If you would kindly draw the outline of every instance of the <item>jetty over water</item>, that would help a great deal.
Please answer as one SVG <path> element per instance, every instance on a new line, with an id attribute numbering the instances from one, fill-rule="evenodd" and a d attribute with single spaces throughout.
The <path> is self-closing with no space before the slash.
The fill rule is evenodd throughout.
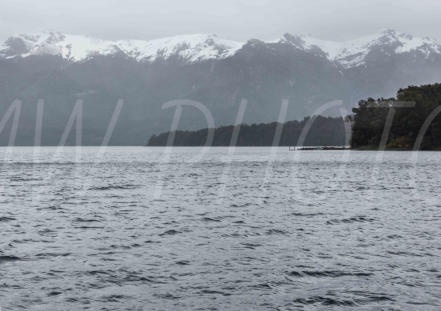
<path id="1" fill-rule="evenodd" d="M 290 146 L 289 149 L 289 151 L 309 151 L 318 150 L 322 151 L 329 150 L 349 150 L 352 148 L 349 146 Z"/>

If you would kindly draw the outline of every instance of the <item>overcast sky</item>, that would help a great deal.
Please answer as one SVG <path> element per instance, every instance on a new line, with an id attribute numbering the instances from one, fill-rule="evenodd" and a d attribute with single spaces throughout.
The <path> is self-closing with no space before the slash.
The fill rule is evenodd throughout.
<path id="1" fill-rule="evenodd" d="M 422 36 L 429 36 L 441 40 L 441 0 L 74 0 L 0 0 L 0 40 L 16 33 L 54 30 L 74 34 L 83 34 L 108 39 L 148 39 L 188 33 L 213 33 L 226 38 L 237 40 L 246 40 L 252 37 L 267 40 L 278 39 L 283 33 L 304 34 L 339 41 L 373 33 L 386 28 L 390 28 Z"/>

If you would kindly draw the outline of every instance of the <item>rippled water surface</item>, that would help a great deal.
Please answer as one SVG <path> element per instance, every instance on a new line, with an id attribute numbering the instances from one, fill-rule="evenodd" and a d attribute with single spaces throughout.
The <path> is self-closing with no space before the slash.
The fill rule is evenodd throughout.
<path id="1" fill-rule="evenodd" d="M 287 148 L 193 149 L 181 148 L 168 151 L 160 148 L 110 148 L 102 152 L 97 148 L 67 149 L 45 148 L 0 149 L 0 306 L 1 310 L 349 310 L 441 310 L 441 153 L 326 151 L 289 152 Z"/>

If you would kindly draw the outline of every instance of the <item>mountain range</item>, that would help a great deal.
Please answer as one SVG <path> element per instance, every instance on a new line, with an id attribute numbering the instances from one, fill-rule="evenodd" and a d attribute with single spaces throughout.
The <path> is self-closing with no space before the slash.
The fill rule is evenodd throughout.
<path id="1" fill-rule="evenodd" d="M 285 120 L 299 120 L 313 113 L 325 103 L 340 99 L 347 114 L 361 99 L 369 97 L 393 97 L 396 90 L 410 85 L 427 84 L 441 81 L 441 44 L 434 39 L 417 37 L 392 30 L 386 30 L 379 33 L 345 42 L 333 42 L 310 37 L 285 34 L 279 39 L 268 41 L 253 39 L 243 42 L 222 39 L 214 35 L 199 34 L 178 36 L 153 40 L 123 40 L 113 41 L 54 32 L 14 35 L 0 45 L 0 116 L 11 116 L 7 112 L 15 98 L 22 101 L 15 145 L 33 145 L 35 138 L 35 125 L 37 121 L 37 103 L 40 98 L 45 102 L 42 123 L 42 145 L 58 145 L 78 98 L 83 101 L 82 145 L 100 145 L 119 99 L 124 100 L 110 143 L 114 145 L 143 145 L 152 134 L 169 130 L 174 113 L 173 109 L 162 109 L 163 104 L 171 100 L 186 99 L 201 102 L 213 116 L 216 126 L 234 124 L 242 98 L 248 101 L 242 122 L 253 123 L 277 121 L 282 100 L 287 99 L 289 103 Z M 208 127 L 203 114 L 191 107 L 184 107 L 179 128 L 194 129 Z M 5 127 L 0 135 L 0 144 L 8 144 L 10 131 Z M 75 143 L 75 135 L 69 135 L 67 144 Z M 325 113 L 336 114 L 343 112 L 335 109 Z"/>

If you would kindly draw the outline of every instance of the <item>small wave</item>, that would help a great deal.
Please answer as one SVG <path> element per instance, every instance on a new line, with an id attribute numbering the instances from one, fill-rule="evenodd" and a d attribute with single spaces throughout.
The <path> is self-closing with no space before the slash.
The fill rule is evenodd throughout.
<path id="1" fill-rule="evenodd" d="M 205 289 L 200 292 L 201 294 L 218 295 L 227 296 L 231 296 L 231 294 L 229 293 L 213 290 L 212 290 Z"/>
<path id="2" fill-rule="evenodd" d="M 386 236 L 387 239 L 395 240 L 396 239 L 400 239 L 404 237 L 402 236 L 397 234 L 394 234 Z"/>
<path id="3" fill-rule="evenodd" d="M 24 259 L 21 258 L 16 256 L 6 255 L 2 255 L 4 256 L 0 256 L 0 263 L 11 262 L 20 261 Z"/>
<path id="4" fill-rule="evenodd" d="M 77 218 L 73 220 L 75 221 L 74 222 L 86 223 L 97 222 L 101 222 L 99 221 L 101 220 L 93 219 Z"/>
<path id="5" fill-rule="evenodd" d="M 176 264 L 178 265 L 187 266 L 185 265 L 190 265 L 190 262 L 185 260 L 181 261 L 177 261 Z"/>
<path id="6" fill-rule="evenodd" d="M 167 294 L 155 294 L 154 296 L 158 298 L 163 299 L 172 300 L 181 299 L 181 297 L 180 296 L 176 296 L 169 293 L 165 293 Z"/>
<path id="7" fill-rule="evenodd" d="M 50 292 L 46 295 L 50 297 L 61 295 L 63 293 L 58 291 L 53 291 L 51 292 Z"/>
<path id="8" fill-rule="evenodd" d="M 300 304 L 305 305 L 320 304 L 330 306 L 334 305 L 335 306 L 355 306 L 356 302 L 353 300 L 345 300 L 328 297 L 316 296 L 309 298 L 299 298 L 294 300 L 294 302 Z"/>
<path id="9" fill-rule="evenodd" d="M 10 180 L 12 182 L 27 182 L 38 181 L 42 181 L 42 179 L 35 178 L 31 178 L 15 177 L 11 177 Z"/>
<path id="10" fill-rule="evenodd" d="M 290 215 L 298 217 L 313 217 L 325 215 L 322 213 L 306 213 L 294 212 L 290 214 Z"/>
<path id="11" fill-rule="evenodd" d="M 175 235 L 182 233 L 183 232 L 178 231 L 171 229 L 173 230 L 168 230 L 160 234 L 159 236 Z"/>
<path id="12" fill-rule="evenodd" d="M 230 207 L 236 208 L 240 208 L 247 207 L 253 205 L 250 203 L 246 203 L 242 204 L 231 204 Z"/>
<path id="13" fill-rule="evenodd" d="M 364 186 L 359 186 L 354 190 L 359 191 L 368 190 L 371 188 Z"/>
<path id="14" fill-rule="evenodd" d="M 266 290 L 274 288 L 268 283 L 260 283 L 262 284 L 253 285 L 252 287 L 256 289 L 261 289 Z"/>
<path id="15" fill-rule="evenodd" d="M 278 229 L 271 229 L 267 231 L 266 230 L 266 235 L 286 235 L 287 233 L 286 231 Z"/>
<path id="16" fill-rule="evenodd" d="M 221 222 L 221 220 L 219 219 L 207 217 L 202 218 L 202 221 L 207 222 Z"/>
<path id="17" fill-rule="evenodd" d="M 55 231 L 47 228 L 45 229 L 39 230 L 38 233 L 40 235 L 46 236 L 47 235 L 55 234 L 57 232 Z"/>
<path id="18" fill-rule="evenodd" d="M 348 276 L 367 277 L 368 277 L 374 274 L 370 273 L 360 272 L 350 272 L 331 270 L 326 270 L 322 271 L 295 271 L 289 272 L 289 276 L 302 277 L 308 276 L 313 277 L 326 277 L 335 278 Z"/>
<path id="19" fill-rule="evenodd" d="M 235 224 L 244 224 L 245 222 L 241 220 L 237 221 L 232 222 Z"/>
<path id="20" fill-rule="evenodd" d="M 143 243 L 148 244 L 159 244 L 160 242 L 159 241 L 147 240 Z"/>
<path id="21" fill-rule="evenodd" d="M 360 222 L 361 223 L 373 222 L 376 221 L 375 219 L 364 216 L 357 216 L 353 217 L 344 219 L 333 219 L 326 222 L 326 224 L 330 225 L 337 224 L 346 223 L 344 224 Z"/>
<path id="22" fill-rule="evenodd" d="M 262 244 L 252 243 L 241 243 L 241 244 L 244 248 L 251 249 L 256 249 L 258 247 L 262 246 Z"/>
<path id="23" fill-rule="evenodd" d="M 387 253 L 391 255 L 397 256 L 414 257 L 423 257 L 423 254 L 419 254 L 414 252 L 406 251 L 398 251 L 388 250 Z M 434 255 L 426 253 L 424 255 L 431 257 Z"/>
<path id="24" fill-rule="evenodd" d="M 89 188 L 89 190 L 96 191 L 101 191 L 118 190 L 130 190 L 135 189 L 140 187 L 138 185 L 134 185 L 128 184 L 126 185 L 112 185 L 99 187 L 95 187 Z"/>
<path id="25" fill-rule="evenodd" d="M 0 222 L 7 222 L 16 220 L 15 218 L 9 217 L 0 217 Z"/>
<path id="26" fill-rule="evenodd" d="M 116 271 L 112 270 L 91 270 L 84 273 L 86 274 L 95 277 L 103 282 L 107 282 L 120 285 L 127 282 L 155 283 L 159 284 L 161 282 L 155 278 L 150 278 L 142 275 L 138 272 L 133 271 L 129 271 L 122 269 Z"/>
<path id="27" fill-rule="evenodd" d="M 42 258 L 49 257 L 67 257 L 71 255 L 71 253 L 40 253 L 34 256 L 39 257 L 44 257 Z"/>
<path id="28" fill-rule="evenodd" d="M 118 302 L 122 300 L 130 300 L 132 297 L 126 295 L 116 294 L 111 294 L 113 295 L 109 295 L 103 296 L 99 299 L 106 302 Z"/>
<path id="29" fill-rule="evenodd" d="M 375 303 L 389 301 L 395 301 L 394 299 L 388 296 L 378 293 L 355 292 L 354 293 L 364 297 L 362 298 L 358 298 L 355 300 L 357 304 L 361 305 L 365 305 Z"/>
<path id="30" fill-rule="evenodd" d="M 93 276 L 100 275 L 109 275 L 111 274 L 107 271 L 99 270 L 89 270 L 91 271 L 87 271 L 86 274 L 89 275 Z"/>

